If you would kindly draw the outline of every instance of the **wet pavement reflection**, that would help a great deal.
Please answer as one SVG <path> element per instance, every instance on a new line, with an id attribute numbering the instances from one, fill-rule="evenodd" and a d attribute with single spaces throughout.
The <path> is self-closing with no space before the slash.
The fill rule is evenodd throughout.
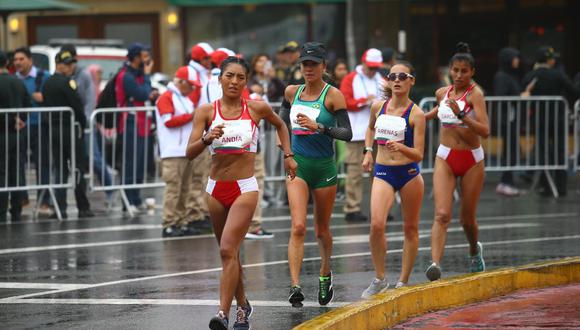
<path id="1" fill-rule="evenodd" d="M 108 215 L 102 212 L 91 220 L 48 221 L 0 224 L 0 324 L 5 328 L 76 328 L 207 329 L 208 320 L 217 311 L 220 267 L 217 245 L 212 235 L 167 239 L 161 239 L 160 213 L 153 216 L 141 215 L 130 220 L 119 212 Z M 332 224 L 334 243 L 332 267 L 334 274 L 335 301 L 328 307 L 319 307 L 316 301 L 318 284 L 319 254 L 310 218 L 301 279 L 307 302 L 303 308 L 292 308 L 286 300 L 289 288 L 289 270 L 286 262 L 290 223 L 286 207 L 264 209 L 264 227 L 276 234 L 272 240 L 244 241 L 241 259 L 245 267 L 245 285 L 248 297 L 256 308 L 251 323 L 253 329 L 288 329 L 345 303 L 357 301 L 374 275 L 368 245 L 369 223 L 345 223 L 341 204 L 336 204 Z M 530 195 L 509 199 L 495 195 L 493 184 L 488 183 L 483 193 L 478 213 L 481 240 L 484 245 L 484 256 L 489 269 L 580 255 L 580 212 L 579 195 L 572 189 L 567 197 L 556 200 Z M 468 267 L 467 242 L 458 221 L 454 220 L 449 232 L 447 247 L 442 265 L 444 277 L 465 273 Z M 424 270 L 430 259 L 429 244 L 434 202 L 426 198 L 421 212 L 420 231 L 420 250 L 409 284 L 425 282 Z M 395 220 L 387 225 L 387 276 L 391 283 L 396 282 L 400 270 L 402 242 L 402 226 L 399 207 L 394 210 Z"/>

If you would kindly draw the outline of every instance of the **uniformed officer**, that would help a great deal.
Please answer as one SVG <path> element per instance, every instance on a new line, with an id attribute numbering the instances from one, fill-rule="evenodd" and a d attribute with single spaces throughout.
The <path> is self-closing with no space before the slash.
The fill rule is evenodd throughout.
<path id="1" fill-rule="evenodd" d="M 80 218 L 90 212 L 90 205 L 85 193 L 85 181 L 83 175 L 84 161 L 83 142 L 83 131 L 87 124 L 82 102 L 77 90 L 76 82 L 70 78 L 74 71 L 73 65 L 76 60 L 68 50 L 61 50 L 55 57 L 56 67 L 55 73 L 46 82 L 43 89 L 44 105 L 48 107 L 71 107 L 74 112 L 74 122 L 71 122 L 71 117 L 69 113 L 47 113 L 47 120 L 52 126 L 52 138 L 53 172 L 55 176 L 55 182 L 66 184 L 70 173 L 71 155 L 71 139 L 69 134 L 72 125 L 77 123 L 81 126 L 76 128 L 74 136 L 76 169 L 75 174 L 75 196 Z M 59 208 L 63 218 L 67 218 L 66 207 L 66 189 L 56 189 L 56 196 Z"/>

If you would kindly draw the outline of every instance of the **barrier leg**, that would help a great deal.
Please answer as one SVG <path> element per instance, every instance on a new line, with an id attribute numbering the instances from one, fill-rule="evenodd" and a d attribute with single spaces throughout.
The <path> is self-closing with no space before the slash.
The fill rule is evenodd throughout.
<path id="1" fill-rule="evenodd" d="M 554 198 L 558 198 L 559 196 L 559 194 L 553 179 L 548 170 L 544 170 L 546 177 Z"/>
<path id="2" fill-rule="evenodd" d="M 32 216 L 33 214 L 33 220 L 38 220 L 39 207 L 42 202 L 43 199 L 46 191 L 45 189 L 42 189 L 40 195 L 38 195 L 33 211 Z"/>
<path id="3" fill-rule="evenodd" d="M 134 213 L 130 206 L 131 206 L 129 202 L 128 198 L 124 189 L 120 189 L 120 191 L 123 202 L 124 205 L 131 218 L 134 217 Z"/>
<path id="4" fill-rule="evenodd" d="M 62 215 L 60 211 L 60 208 L 55 195 L 53 188 L 48 188 L 49 193 L 52 201 L 55 206 L 55 212 L 59 221 L 62 221 Z M 45 193 L 43 191 L 43 193 L 41 195 Z"/>

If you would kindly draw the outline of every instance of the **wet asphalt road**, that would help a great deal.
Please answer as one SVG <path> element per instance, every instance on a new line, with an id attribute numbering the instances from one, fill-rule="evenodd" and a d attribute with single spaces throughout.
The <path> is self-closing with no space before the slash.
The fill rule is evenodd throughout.
<path id="1" fill-rule="evenodd" d="M 217 312 L 220 268 L 217 245 L 212 235 L 170 239 L 161 239 L 160 212 L 159 208 L 154 216 L 144 214 L 132 219 L 123 216 L 120 210 L 107 215 L 102 211 L 90 220 L 71 220 L 60 222 L 54 220 L 26 221 L 22 223 L 0 224 L 0 327 L 10 329 L 24 328 L 127 329 L 207 329 L 208 320 Z M 368 243 L 369 223 L 345 223 L 341 203 L 337 203 L 332 223 L 334 246 L 332 266 L 334 274 L 335 300 L 329 307 L 320 307 L 316 302 L 319 254 L 310 219 L 301 280 L 307 301 L 303 308 L 293 308 L 286 302 L 289 286 L 289 270 L 286 262 L 289 233 L 289 210 L 283 207 L 265 209 L 264 227 L 276 234 L 274 239 L 244 242 L 242 259 L 245 266 L 245 284 L 248 297 L 256 308 L 251 322 L 253 329 L 288 329 L 342 304 L 358 300 L 373 276 Z M 495 194 L 494 176 L 490 174 L 479 207 L 480 240 L 484 243 L 484 256 L 489 269 L 580 255 L 580 196 L 571 180 L 568 196 L 557 200 L 540 197 L 532 193 L 518 198 L 502 198 Z M 454 220 L 449 233 L 446 253 L 442 265 L 445 277 L 467 272 L 467 242 L 458 221 Z M 426 197 L 421 211 L 420 232 L 420 250 L 411 279 L 411 284 L 426 281 L 423 271 L 429 260 L 429 235 L 433 212 L 433 202 Z M 387 272 L 390 283 L 396 283 L 400 269 L 402 241 L 402 230 L 399 208 L 393 210 L 396 219 L 387 226 L 388 245 Z M 98 211 L 102 207 L 97 200 L 94 208 Z M 367 195 L 363 205 L 369 205 Z M 229 317 L 234 318 L 234 307 Z M 431 181 L 427 178 L 427 191 Z"/>

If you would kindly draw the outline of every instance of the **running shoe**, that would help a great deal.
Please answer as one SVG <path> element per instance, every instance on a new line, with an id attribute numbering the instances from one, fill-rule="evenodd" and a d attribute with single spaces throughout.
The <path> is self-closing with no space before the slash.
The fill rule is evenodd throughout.
<path id="1" fill-rule="evenodd" d="M 439 280 L 441 277 L 441 269 L 439 265 L 438 265 L 434 262 L 432 262 L 428 267 L 425 272 L 426 277 L 431 281 Z"/>
<path id="2" fill-rule="evenodd" d="M 481 272 L 485 271 L 485 263 L 482 255 L 483 249 L 481 242 L 477 242 L 478 251 L 476 255 L 470 256 L 470 260 L 469 271 L 472 273 Z"/>
<path id="3" fill-rule="evenodd" d="M 401 281 L 400 281 L 396 283 L 395 289 L 396 289 L 408 286 L 408 284 Z"/>
<path id="4" fill-rule="evenodd" d="M 212 330 L 227 330 L 229 322 L 227 317 L 223 311 L 219 311 L 216 316 L 215 316 L 210 320 L 209 327 Z"/>
<path id="5" fill-rule="evenodd" d="M 318 297 L 318 301 L 320 305 L 326 305 L 332 301 L 333 297 L 332 272 L 325 276 L 319 276 L 319 284 Z"/>
<path id="6" fill-rule="evenodd" d="M 510 197 L 517 196 L 521 193 L 519 189 L 513 186 L 508 184 L 500 183 L 496 188 L 496 192 L 497 194 L 506 196 Z"/>
<path id="7" fill-rule="evenodd" d="M 290 291 L 290 295 L 288 299 L 289 302 L 293 305 L 301 303 L 305 298 L 305 297 L 300 286 L 296 285 L 291 287 Z"/>
<path id="8" fill-rule="evenodd" d="M 246 305 L 242 306 L 238 306 L 236 312 L 236 320 L 233 326 L 233 330 L 248 330 L 250 329 L 249 320 L 253 312 L 253 309 L 248 300 L 246 300 Z"/>
<path id="9" fill-rule="evenodd" d="M 386 278 L 385 276 L 385 278 L 381 280 L 377 278 L 374 278 L 367 289 L 364 290 L 361 296 L 363 299 L 367 299 L 376 294 L 383 292 L 387 290 L 389 286 L 389 284 Z"/>
<path id="10" fill-rule="evenodd" d="M 259 229 L 249 232 L 248 231 L 245 237 L 247 239 L 266 239 L 273 238 L 274 236 L 274 234 L 267 231 L 262 228 L 259 228 Z"/>

